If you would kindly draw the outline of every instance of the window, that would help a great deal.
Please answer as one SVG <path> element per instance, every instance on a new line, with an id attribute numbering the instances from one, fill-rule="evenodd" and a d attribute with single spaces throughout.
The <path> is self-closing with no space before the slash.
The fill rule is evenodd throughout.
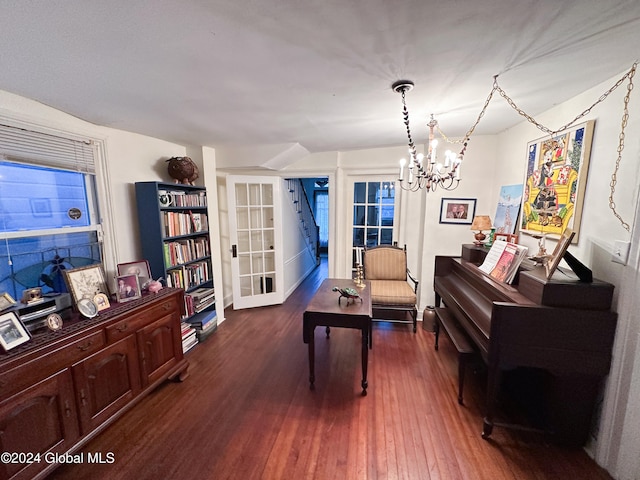
<path id="1" fill-rule="evenodd" d="M 7 292 L 15 298 L 21 298 L 23 290 L 41 286 L 43 293 L 66 292 L 63 274 L 64 270 L 101 262 L 101 229 L 98 212 L 92 148 L 89 142 L 64 138 L 5 125 L 0 126 L 0 292 Z"/>
<path id="2" fill-rule="evenodd" d="M 395 205 L 395 182 L 382 181 L 380 182 L 354 182 L 353 241 L 353 264 L 355 264 L 355 247 L 368 247 L 383 244 L 393 244 Z"/>
<path id="3" fill-rule="evenodd" d="M 314 215 L 319 228 L 319 243 L 321 251 L 326 251 L 328 246 L 328 192 L 324 190 L 315 192 L 315 210 Z"/>

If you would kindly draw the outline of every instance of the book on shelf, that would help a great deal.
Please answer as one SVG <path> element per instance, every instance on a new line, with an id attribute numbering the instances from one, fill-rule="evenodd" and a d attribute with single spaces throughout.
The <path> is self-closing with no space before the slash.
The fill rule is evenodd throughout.
<path id="1" fill-rule="evenodd" d="M 194 332 L 194 336 L 189 338 L 191 339 L 190 340 L 185 342 L 184 340 L 182 346 L 183 350 L 183 353 L 185 353 L 195 346 L 195 345 L 199 343 L 198 337 L 195 334 L 195 330 Z"/>
<path id="2" fill-rule="evenodd" d="M 201 287 L 196 289 L 188 294 L 197 302 L 201 302 L 215 296 L 215 289 L 212 287 Z"/>
<path id="3" fill-rule="evenodd" d="M 479 269 L 493 278 L 501 282 L 512 284 L 520 265 L 526 256 L 528 248 L 514 243 L 499 240 L 494 242 L 484 261 L 479 267 Z"/>
<path id="4" fill-rule="evenodd" d="M 215 310 L 190 317 L 185 320 L 192 328 L 196 329 L 206 330 L 217 324 L 217 315 Z"/>
<path id="5" fill-rule="evenodd" d="M 217 322 L 213 322 L 210 328 L 206 329 L 196 329 L 196 335 L 198 339 L 198 342 L 202 342 L 208 338 L 211 334 L 217 330 Z"/>

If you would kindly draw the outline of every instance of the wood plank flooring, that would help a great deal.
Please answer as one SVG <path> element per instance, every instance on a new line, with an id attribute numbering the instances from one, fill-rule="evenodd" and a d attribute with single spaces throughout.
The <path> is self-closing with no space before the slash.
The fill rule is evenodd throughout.
<path id="1" fill-rule="evenodd" d="M 83 452 L 114 454 L 114 464 L 69 464 L 61 466 L 49 478 L 56 479 L 128 480 L 187 479 L 209 480 L 232 479 L 491 479 L 611 479 L 584 451 L 551 445 L 539 434 L 496 427 L 490 440 L 482 440 L 483 385 L 482 374 L 467 373 L 464 407 L 457 403 L 457 367 L 455 351 L 443 334 L 439 351 L 433 349 L 433 334 L 419 326 L 415 335 L 408 324 L 375 323 L 372 349 L 369 356 L 368 396 L 361 397 L 360 331 L 334 328 L 328 341 L 322 328 L 316 329 L 316 390 L 309 390 L 307 346 L 302 341 L 302 312 L 326 273 L 326 265 L 319 267 L 283 305 L 239 311 L 227 310 L 226 320 L 211 337 L 188 353 L 190 376 L 182 383 L 167 382 L 83 448 Z"/>

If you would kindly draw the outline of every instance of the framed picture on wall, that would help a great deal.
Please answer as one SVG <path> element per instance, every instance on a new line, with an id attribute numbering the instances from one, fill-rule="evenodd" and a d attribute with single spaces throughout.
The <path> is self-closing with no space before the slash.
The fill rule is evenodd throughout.
<path id="1" fill-rule="evenodd" d="M 475 215 L 476 199 L 464 198 L 443 198 L 441 202 L 441 207 L 439 224 L 471 224 Z"/>

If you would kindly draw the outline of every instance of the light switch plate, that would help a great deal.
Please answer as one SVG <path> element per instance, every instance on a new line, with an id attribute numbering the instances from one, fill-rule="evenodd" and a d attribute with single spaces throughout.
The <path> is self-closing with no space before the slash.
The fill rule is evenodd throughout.
<path id="1" fill-rule="evenodd" d="M 631 243 L 627 241 L 623 241 L 615 240 L 614 244 L 611 261 L 625 265 L 626 265 L 628 259 L 630 244 Z"/>

